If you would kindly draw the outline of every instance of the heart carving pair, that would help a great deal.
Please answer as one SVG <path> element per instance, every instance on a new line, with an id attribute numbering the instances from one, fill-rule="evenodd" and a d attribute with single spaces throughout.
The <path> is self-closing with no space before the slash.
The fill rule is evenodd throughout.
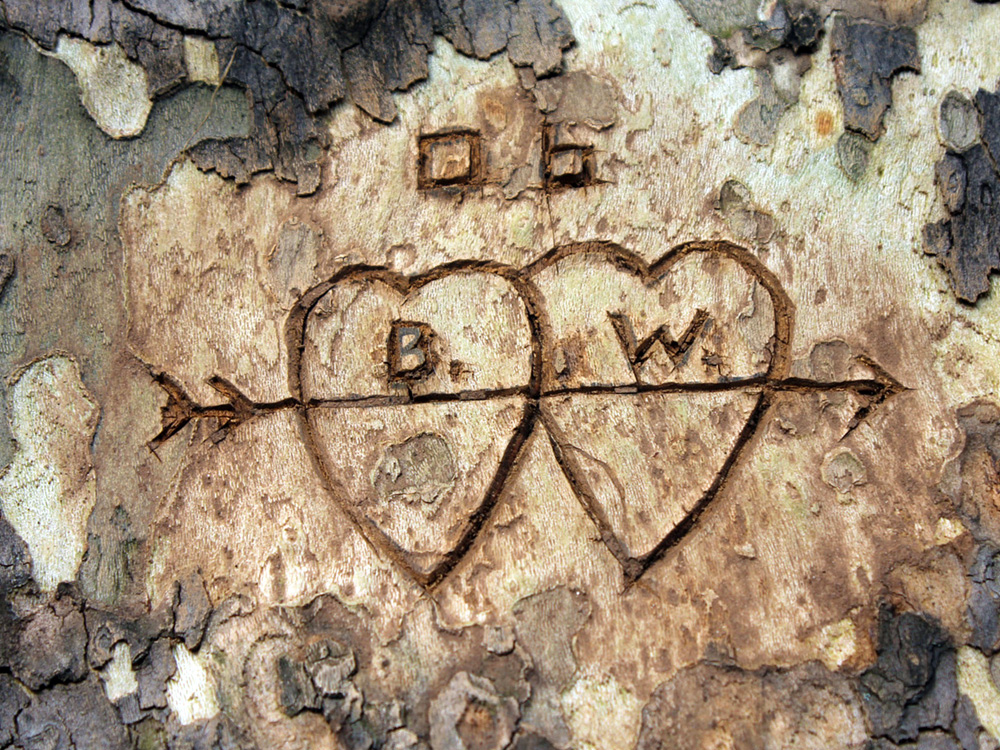
<path id="1" fill-rule="evenodd" d="M 631 583 L 689 531 L 718 492 L 769 406 L 774 384 L 788 375 L 793 306 L 774 275 L 751 253 L 727 242 L 697 242 L 676 247 L 651 265 L 616 244 L 591 242 L 559 247 L 523 269 L 485 261 L 457 261 L 409 278 L 382 267 L 351 266 L 307 292 L 290 314 L 286 329 L 291 356 L 290 387 L 299 409 L 309 450 L 334 497 L 369 540 L 423 586 L 437 585 L 466 554 L 487 524 L 532 431 L 541 423 L 568 482 Z"/>

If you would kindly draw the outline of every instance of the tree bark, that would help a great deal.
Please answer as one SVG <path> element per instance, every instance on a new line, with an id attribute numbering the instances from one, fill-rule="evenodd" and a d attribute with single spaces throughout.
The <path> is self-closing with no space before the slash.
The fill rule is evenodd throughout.
<path id="1" fill-rule="evenodd" d="M 0 440 L 0 747 L 325 748 L 1000 748 L 1000 291 L 1000 60 L 995 51 L 1000 5 L 960 0 L 598 3 L 586 0 L 339 2 L 335 0 L 107 0 L 0 4 L 0 370 L 4 375 Z"/>

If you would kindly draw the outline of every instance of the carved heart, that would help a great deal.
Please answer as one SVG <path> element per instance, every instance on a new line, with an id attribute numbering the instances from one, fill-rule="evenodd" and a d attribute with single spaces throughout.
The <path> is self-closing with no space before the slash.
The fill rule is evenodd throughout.
<path id="1" fill-rule="evenodd" d="M 771 402 L 770 383 L 788 373 L 792 306 L 775 278 L 754 256 L 730 243 L 693 243 L 676 248 L 650 267 L 633 254 L 609 243 L 590 243 L 559 248 L 526 269 L 546 302 L 545 353 L 542 380 L 541 416 L 561 468 L 630 581 L 635 580 L 687 532 L 716 495 Z"/>
<path id="2" fill-rule="evenodd" d="M 488 518 L 536 417 L 541 363 L 532 292 L 511 269 L 496 263 L 451 263 L 416 277 L 404 277 L 383 268 L 350 267 L 306 294 L 289 317 L 290 387 L 304 406 L 300 412 L 309 449 L 334 496 L 370 540 L 425 586 L 438 582 L 465 553 Z"/>

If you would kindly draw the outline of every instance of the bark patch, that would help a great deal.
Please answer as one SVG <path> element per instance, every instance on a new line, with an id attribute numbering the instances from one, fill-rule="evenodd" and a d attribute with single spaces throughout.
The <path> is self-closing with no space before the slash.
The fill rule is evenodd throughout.
<path id="1" fill-rule="evenodd" d="M 947 272 L 950 285 L 957 298 L 965 303 L 974 303 L 990 290 L 989 276 L 1000 269 L 1000 173 L 997 166 L 1000 153 L 1000 94 L 979 89 L 972 103 L 948 94 L 942 103 L 940 116 L 942 136 L 949 149 L 936 167 L 936 183 L 948 217 L 924 227 L 924 251 L 936 257 L 939 264 Z"/>
<path id="2" fill-rule="evenodd" d="M 435 35 L 443 36 L 463 55 L 486 60 L 505 49 L 512 63 L 542 78 L 562 72 L 562 52 L 574 42 L 567 19 L 553 0 L 381 0 L 294 2 L 222 0 L 177 3 L 170 0 L 96 0 L 90 6 L 69 0 L 39 4 L 31 0 L 0 0 L 0 26 L 21 30 L 45 49 L 55 49 L 61 37 L 76 37 L 97 45 L 117 42 L 127 58 L 145 69 L 149 98 L 160 97 L 189 82 L 215 78 L 187 56 L 188 38 L 204 39 L 214 44 L 219 67 L 218 79 L 248 91 L 253 125 L 246 137 L 204 138 L 189 150 L 197 166 L 244 183 L 255 173 L 272 170 L 280 179 L 296 182 L 300 194 L 312 194 L 320 184 L 318 153 L 328 140 L 320 116 L 347 98 L 378 122 L 392 123 L 397 113 L 392 95 L 426 78 Z"/>

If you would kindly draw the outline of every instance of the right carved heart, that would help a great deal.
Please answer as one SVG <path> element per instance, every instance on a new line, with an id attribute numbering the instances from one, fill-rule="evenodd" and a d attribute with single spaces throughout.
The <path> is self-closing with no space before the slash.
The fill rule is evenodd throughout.
<path id="1" fill-rule="evenodd" d="M 300 411 L 308 445 L 334 496 L 375 546 L 395 560 L 415 579 L 428 587 L 440 580 L 470 547 L 497 500 L 536 416 L 540 355 L 530 292 L 511 268 L 493 263 L 456 263 L 416 277 L 404 277 L 383 268 L 353 267 L 308 292 L 289 320 L 290 349 L 302 352 L 291 364 L 290 386 L 303 407 Z"/>
<path id="2" fill-rule="evenodd" d="M 754 256 L 728 243 L 692 243 L 676 248 L 650 267 L 634 255 L 611 243 L 586 243 L 557 249 L 526 269 L 546 302 L 545 353 L 542 377 L 541 417 L 564 473 L 630 582 L 636 579 L 686 533 L 716 495 L 771 402 L 768 382 L 788 374 L 792 306 L 775 278 Z"/>

